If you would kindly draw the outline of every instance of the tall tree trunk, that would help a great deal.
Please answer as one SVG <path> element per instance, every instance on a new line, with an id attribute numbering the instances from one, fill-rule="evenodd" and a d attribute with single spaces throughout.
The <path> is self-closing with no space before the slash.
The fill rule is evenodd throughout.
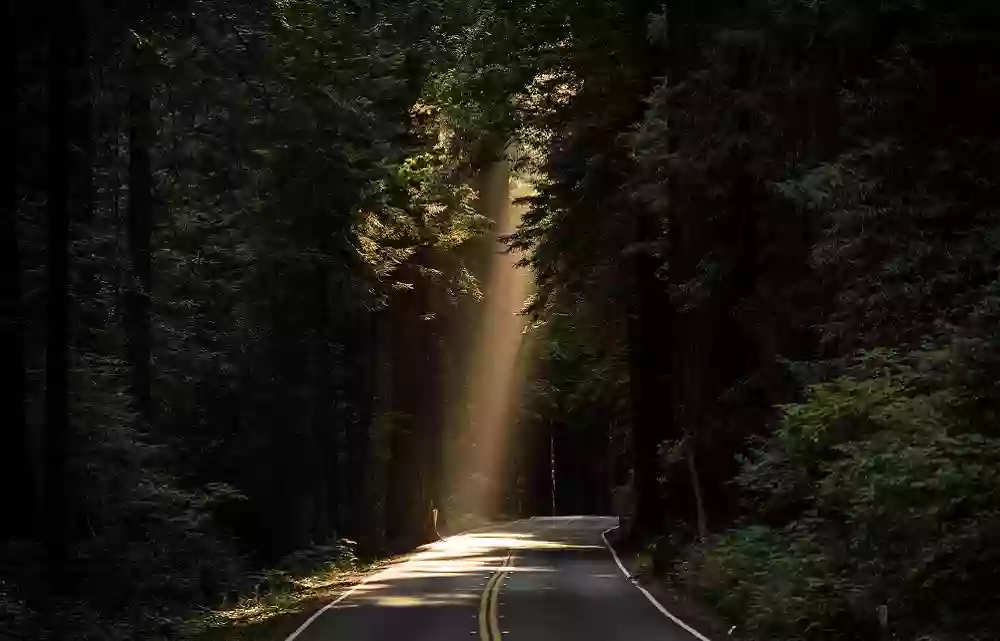
<path id="1" fill-rule="evenodd" d="M 435 266 L 429 251 L 421 249 L 415 253 L 409 266 L 409 273 L 415 282 L 414 288 L 397 296 L 391 308 L 392 326 L 393 408 L 402 418 L 402 424 L 393 430 L 388 495 L 388 527 L 393 530 L 389 537 L 394 546 L 405 548 L 432 540 L 435 536 L 430 512 L 436 489 L 435 449 L 440 447 L 443 416 L 440 411 L 440 398 L 442 365 L 437 335 L 438 320 L 425 317 L 435 309 L 430 291 L 431 285 L 419 271 L 419 267 Z"/>
<path id="2" fill-rule="evenodd" d="M 148 74 L 141 45 L 134 37 L 129 52 L 129 182 L 128 232 L 129 254 L 132 272 L 126 300 L 126 333 L 128 341 L 128 356 L 132 374 L 132 389 L 139 417 L 147 428 L 154 421 L 151 385 L 151 330 L 150 311 L 152 278 L 151 255 L 151 240 L 153 225 L 153 207 L 151 150 L 154 140 Z"/>
<path id="3" fill-rule="evenodd" d="M 23 344 L 24 326 L 22 315 L 20 251 L 18 237 L 18 184 L 20 176 L 15 171 L 13 180 L 5 181 L 0 203 L 0 276 L 3 311 L 0 339 L 3 345 L 2 352 L 9 355 L 4 361 L 5 380 L 9 381 L 1 414 L 5 416 L 9 426 L 3 440 L 10 445 L 0 453 L 0 468 L 4 473 L 5 501 L 10 507 L 11 516 L 0 528 L 0 541 L 28 533 L 34 517 L 35 480 L 31 468 L 30 438 L 25 414 L 26 376 Z M 5 96 L 9 117 L 3 120 L 3 141 L 16 157 L 21 157 L 18 137 L 19 101 L 19 80 L 17 60 L 19 56 L 18 17 L 12 2 L 6 2 L 3 15 L 5 52 L 4 61 L 5 77 L 10 79 Z M 27 490 L 15 490 L 19 486 Z"/>
<path id="4" fill-rule="evenodd" d="M 696 444 L 693 432 L 689 432 L 685 437 L 685 457 L 687 464 L 693 495 L 695 505 L 699 539 L 703 541 L 707 538 L 708 534 L 707 512 L 705 506 L 701 483 L 696 462 Z"/>
<path id="5" fill-rule="evenodd" d="M 75 255 L 71 286 L 71 295 L 78 303 L 74 313 L 76 330 L 70 340 L 76 350 L 93 350 L 97 328 L 103 323 L 103 315 L 99 307 L 100 282 L 97 252 L 94 247 L 93 230 L 95 209 L 94 196 L 94 166 L 96 150 L 96 139 L 99 134 L 94 122 L 94 96 L 92 92 L 100 82 L 94 79 L 85 99 L 80 99 L 74 113 L 79 128 L 87 134 L 81 136 L 77 145 L 78 162 L 81 169 L 79 177 L 79 187 L 82 197 L 75 201 L 75 210 L 71 225 L 75 232 L 70 244 L 80 243 L 85 253 Z M 94 16 L 95 23 L 99 16 Z"/>
<path id="6" fill-rule="evenodd" d="M 388 463 L 386 509 L 386 532 L 389 545 L 394 549 L 405 549 L 417 542 L 414 525 L 414 504 L 419 500 L 420 466 L 417 439 L 419 402 L 417 397 L 423 391 L 416 388 L 424 371 L 420 346 L 420 332 L 425 331 L 419 319 L 417 291 L 410 291 L 399 294 L 390 312 L 392 379 L 392 412 L 394 416 L 391 435 L 391 457 Z"/>
<path id="7" fill-rule="evenodd" d="M 0 451 L 0 467 L 3 471 L 4 502 L 8 516 L 0 527 L 0 541 L 17 536 L 29 536 L 33 533 L 37 515 L 38 491 L 34 450 L 25 411 L 27 388 L 24 342 L 24 313 L 21 288 L 22 271 L 19 240 L 18 203 L 19 173 L 15 171 L 13 179 L 6 179 L 0 205 L 0 273 L 3 308 L 0 331 L 6 387 L 3 407 L 0 412 L 8 426 L 3 437 L 5 445 Z M 22 157 L 18 129 L 20 110 L 20 87 L 17 61 L 20 53 L 20 13 L 15 11 L 13 1 L 5 4 L 4 18 L 6 51 L 4 62 L 9 80 L 7 87 L 8 117 L 3 120 L 3 141 L 15 157 Z"/>
<path id="8" fill-rule="evenodd" d="M 713 386 L 717 377 L 710 375 L 713 332 L 717 331 L 718 306 L 717 293 L 712 292 L 707 300 L 695 301 L 676 314 L 671 343 L 671 355 L 673 414 L 676 427 L 681 436 L 680 447 L 686 469 L 671 470 L 672 491 L 677 500 L 671 502 L 678 515 L 689 521 L 694 518 L 701 538 L 706 535 L 707 525 L 704 498 L 695 461 L 696 439 L 708 421 L 705 399 L 718 394 Z M 699 260 L 704 256 L 706 244 L 704 220 L 674 220 L 671 229 L 671 242 L 676 248 L 671 254 L 671 275 L 681 285 L 699 277 Z"/>
<path id="9" fill-rule="evenodd" d="M 332 532 L 331 514 L 336 514 L 335 508 L 337 501 L 334 493 L 336 480 L 337 436 L 334 431 L 339 428 L 332 419 L 330 408 L 335 401 L 332 379 L 333 362 L 330 341 L 329 286 L 329 265 L 325 262 L 331 259 L 326 241 L 330 236 L 330 231 L 324 229 L 321 235 L 320 263 L 316 268 L 316 301 L 317 309 L 315 333 L 317 342 L 315 346 L 314 401 L 316 408 L 312 429 L 315 446 L 313 455 L 315 468 L 308 472 L 312 489 L 315 493 L 316 511 L 313 526 L 313 536 L 315 541 L 324 541 Z"/>
<path id="10" fill-rule="evenodd" d="M 82 101 L 87 99 L 89 84 L 86 50 L 87 33 L 83 5 L 77 0 L 71 0 L 51 22 L 48 88 L 49 113 L 47 212 L 47 323 L 45 377 L 45 428 L 43 442 L 42 530 L 44 534 L 48 560 L 48 577 L 53 595 L 69 590 L 72 573 L 67 570 L 68 553 L 74 532 L 70 491 L 69 449 L 72 433 L 69 411 L 70 326 L 69 309 L 70 226 L 74 208 L 89 198 L 89 194 L 82 193 L 82 174 L 90 169 L 81 166 L 78 149 L 85 147 L 84 139 L 89 133 L 78 114 Z M 61 638 L 57 629 L 53 636 Z"/>
<path id="11" fill-rule="evenodd" d="M 672 432 L 670 386 L 663 378 L 669 361 L 662 354 L 664 337 L 668 336 L 671 316 L 663 283 L 656 276 L 659 259 L 645 251 L 640 251 L 634 260 L 635 290 L 627 325 L 629 348 L 630 387 L 632 414 L 633 493 L 635 504 L 635 512 L 629 534 L 630 539 L 662 529 L 665 515 L 664 502 L 659 481 L 662 471 L 661 458 L 659 450 L 662 441 Z M 637 221 L 636 238 L 639 244 L 656 240 L 648 214 L 641 212 Z"/>
<path id="12" fill-rule="evenodd" d="M 355 399 L 346 429 L 346 455 L 340 468 L 339 485 L 343 490 L 343 499 L 341 525 L 346 536 L 360 542 L 375 543 L 369 540 L 375 509 L 369 490 L 372 478 L 380 472 L 374 468 L 373 450 L 371 446 L 374 421 L 376 417 L 376 397 L 378 393 L 379 349 L 376 344 L 375 313 L 363 312 L 357 321 L 345 346 L 345 360 L 354 375 L 347 378 L 346 382 L 348 398 Z"/>
<path id="13" fill-rule="evenodd" d="M 440 334 L 443 321 L 441 314 L 445 306 L 431 285 L 423 291 L 421 306 L 423 313 L 435 313 L 435 319 L 420 322 L 424 327 L 421 337 L 421 352 L 424 358 L 423 392 L 419 397 L 419 412 L 421 417 L 419 473 L 422 480 L 420 502 L 417 506 L 421 540 L 432 541 L 437 538 L 431 511 L 441 505 L 443 480 L 441 470 L 443 458 L 445 416 L 442 399 L 442 392 L 444 388 L 444 368 L 443 347 Z M 439 267 L 435 263 L 429 262 L 428 267 Z"/>
<path id="14" fill-rule="evenodd" d="M 390 469 L 393 464 L 391 459 L 394 418 L 393 414 L 395 389 L 394 382 L 393 342 L 395 338 L 392 319 L 389 310 L 383 309 L 372 314 L 372 333 L 374 346 L 372 420 L 366 431 L 368 456 L 363 462 L 370 467 L 365 477 L 366 514 L 364 519 L 366 539 L 375 550 L 385 551 L 387 543 L 387 530 Z"/>

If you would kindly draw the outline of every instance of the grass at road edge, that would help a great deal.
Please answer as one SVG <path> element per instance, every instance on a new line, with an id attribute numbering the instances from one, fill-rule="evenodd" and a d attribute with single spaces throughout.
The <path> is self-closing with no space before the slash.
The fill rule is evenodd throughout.
<path id="1" fill-rule="evenodd" d="M 332 567 L 292 581 L 290 589 L 260 597 L 246 597 L 233 606 L 207 611 L 203 615 L 190 622 L 183 637 L 195 641 L 281 641 L 293 632 L 313 614 L 365 578 L 395 563 L 402 562 L 420 548 L 409 553 L 386 558 L 351 568 Z M 460 514 L 439 528 L 443 537 L 455 536 L 472 530 L 511 522 L 509 518 L 492 518 L 471 514 Z"/>
<path id="2" fill-rule="evenodd" d="M 332 568 L 293 580 L 291 589 L 259 597 L 246 597 L 233 606 L 209 611 L 189 623 L 185 638 L 195 641 L 282 641 L 315 612 L 368 576 L 404 558 L 407 555 L 380 560 L 350 568 Z"/>

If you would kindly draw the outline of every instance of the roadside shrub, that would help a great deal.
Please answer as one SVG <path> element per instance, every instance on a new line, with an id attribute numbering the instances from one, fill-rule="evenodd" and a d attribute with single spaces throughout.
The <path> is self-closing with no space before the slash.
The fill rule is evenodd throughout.
<path id="1" fill-rule="evenodd" d="M 865 379 L 845 377 L 813 387 L 804 403 L 786 407 L 778 429 L 745 465 L 740 480 L 768 524 L 743 527 L 713 538 L 690 553 L 680 568 L 722 611 L 742 621 L 742 627 L 763 638 L 812 639 L 872 638 L 878 634 L 876 607 L 888 606 L 891 628 L 903 639 L 930 633 L 961 633 L 967 638 L 990 638 L 1000 627 L 1000 612 L 994 597 L 1000 569 L 1000 438 L 973 429 L 964 395 L 941 378 L 920 377 L 908 362 Z"/>
<path id="2" fill-rule="evenodd" d="M 303 549 L 286 556 L 278 565 L 279 569 L 287 572 L 293 576 L 303 576 L 320 571 L 324 571 L 340 569 L 350 569 L 356 566 L 358 559 L 355 551 L 356 543 L 348 539 L 334 539 L 332 542 Z"/>
<path id="3" fill-rule="evenodd" d="M 773 530 L 764 526 L 753 526 L 728 532 L 691 549 L 680 564 L 680 575 L 704 593 L 718 610 L 756 638 L 779 639 L 860 639 L 858 623 L 851 614 L 851 602 L 843 590 L 841 560 L 819 541 L 816 533 L 797 525 L 783 530 Z"/>

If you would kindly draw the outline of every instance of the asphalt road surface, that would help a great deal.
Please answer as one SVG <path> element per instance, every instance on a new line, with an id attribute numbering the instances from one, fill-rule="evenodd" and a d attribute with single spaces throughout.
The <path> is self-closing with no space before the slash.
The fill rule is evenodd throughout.
<path id="1" fill-rule="evenodd" d="M 697 637 L 660 611 L 622 572 L 601 538 L 602 532 L 617 525 L 614 517 L 554 517 L 522 520 L 490 530 L 478 530 L 429 545 L 409 560 L 382 571 L 327 608 L 284 641 L 606 641 L 698 641 Z"/>

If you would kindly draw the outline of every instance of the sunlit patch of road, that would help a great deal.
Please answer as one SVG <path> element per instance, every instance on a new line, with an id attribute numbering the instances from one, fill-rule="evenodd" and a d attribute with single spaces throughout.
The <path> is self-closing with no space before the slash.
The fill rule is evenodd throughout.
<path id="1" fill-rule="evenodd" d="M 371 577 L 368 582 L 328 607 L 287 641 L 330 641 L 340 639 L 355 641 L 437 641 L 441 639 L 478 637 L 479 641 L 500 641 L 504 639 L 543 639 L 551 641 L 687 641 L 699 638 L 656 610 L 619 570 L 600 535 L 617 521 L 608 517 L 579 517 L 558 519 L 532 519 L 454 537 L 425 546 L 409 558 Z"/>

